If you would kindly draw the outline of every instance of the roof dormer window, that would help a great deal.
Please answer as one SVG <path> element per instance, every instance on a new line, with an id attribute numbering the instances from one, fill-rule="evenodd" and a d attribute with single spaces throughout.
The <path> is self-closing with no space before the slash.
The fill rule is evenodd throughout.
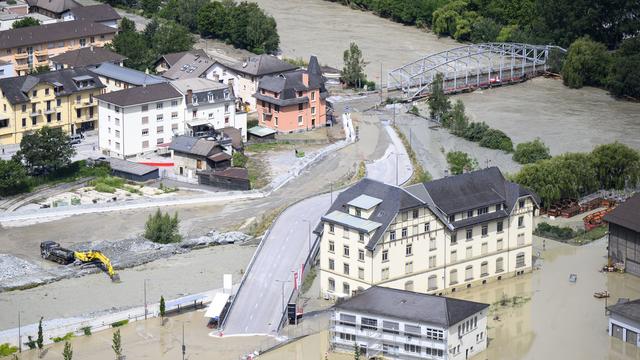
<path id="1" fill-rule="evenodd" d="M 198 99 L 196 95 L 194 95 L 192 99 L 192 103 L 193 105 L 197 105 L 198 103 Z"/>
<path id="2" fill-rule="evenodd" d="M 214 96 L 212 92 L 209 92 L 207 96 L 208 96 L 208 102 L 212 103 L 214 100 Z"/>

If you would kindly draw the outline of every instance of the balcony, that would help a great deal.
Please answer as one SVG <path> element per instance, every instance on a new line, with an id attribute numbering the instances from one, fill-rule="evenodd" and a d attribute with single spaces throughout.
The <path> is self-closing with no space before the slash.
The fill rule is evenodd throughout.
<path id="1" fill-rule="evenodd" d="M 84 101 L 80 102 L 77 102 L 74 104 L 76 109 L 92 107 L 97 105 L 97 102 L 91 101 Z"/>
<path id="2" fill-rule="evenodd" d="M 38 116 L 42 114 L 42 110 L 38 109 L 34 110 L 33 109 L 30 113 L 30 116 L 33 117 L 34 117 Z"/>
<path id="3" fill-rule="evenodd" d="M 14 54 L 14 59 L 18 60 L 19 59 L 24 59 L 28 58 L 28 56 L 29 54 L 25 52 L 21 53 Z"/>
<path id="4" fill-rule="evenodd" d="M 15 70 L 18 71 L 25 70 L 29 70 L 29 65 L 27 64 L 16 64 L 15 66 Z"/>
<path id="5" fill-rule="evenodd" d="M 38 50 L 34 51 L 34 55 L 38 57 L 45 56 L 49 55 L 48 54 L 48 50 L 46 49 L 42 49 L 44 50 Z"/>
<path id="6" fill-rule="evenodd" d="M 44 114 L 49 114 L 57 112 L 58 108 L 59 107 L 52 107 L 44 110 Z"/>

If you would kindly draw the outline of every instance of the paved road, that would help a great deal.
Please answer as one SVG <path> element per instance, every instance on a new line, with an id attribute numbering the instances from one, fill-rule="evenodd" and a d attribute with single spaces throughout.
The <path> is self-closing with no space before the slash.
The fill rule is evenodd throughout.
<path id="1" fill-rule="evenodd" d="M 85 137 L 80 144 L 74 145 L 76 151 L 76 155 L 72 159 L 72 161 L 76 161 L 86 159 L 90 157 L 97 157 L 102 156 L 99 150 L 98 139 L 97 132 L 93 133 L 85 133 Z M 15 144 L 9 145 L 0 146 L 0 159 L 5 160 L 9 160 L 19 149 L 19 144 Z"/>
<path id="2" fill-rule="evenodd" d="M 309 238 L 315 242 L 315 237 L 309 233 L 309 226 L 313 229 L 318 223 L 321 217 L 330 208 L 331 198 L 336 193 L 315 196 L 302 201 L 286 209 L 274 223 L 268 235 L 264 240 L 256 255 L 253 266 L 250 270 L 227 318 L 224 331 L 224 335 L 237 334 L 276 334 L 286 301 L 291 297 L 293 290 L 293 272 L 298 270 L 305 261 L 310 250 Z M 368 177 L 391 184 L 403 183 L 409 180 L 413 170 L 405 149 L 400 140 L 391 127 L 385 126 L 392 141 L 383 157 L 367 166 Z M 399 171 L 396 177 L 396 165 Z"/>

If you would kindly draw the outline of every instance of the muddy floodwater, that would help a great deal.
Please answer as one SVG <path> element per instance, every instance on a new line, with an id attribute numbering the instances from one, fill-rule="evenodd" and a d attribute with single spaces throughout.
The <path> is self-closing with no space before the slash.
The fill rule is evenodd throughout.
<path id="1" fill-rule="evenodd" d="M 365 69 L 370 80 L 380 83 L 380 65 L 383 64 L 383 81 L 386 85 L 386 74 L 390 69 L 398 67 L 432 53 L 449 49 L 461 45 L 450 38 L 439 38 L 432 33 L 421 30 L 411 26 L 406 26 L 380 18 L 369 12 L 353 10 L 339 4 L 321 0 L 251 0 L 258 4 L 276 19 L 281 42 L 280 46 L 284 56 L 294 58 L 301 57 L 307 59 L 311 55 L 317 55 L 320 63 L 341 69 L 343 64 L 343 51 L 349 47 L 350 42 L 356 42 L 361 50 L 368 65 Z M 304 9 L 303 16 L 300 9 Z"/>
<path id="2" fill-rule="evenodd" d="M 513 139 L 514 144 L 529 141 L 539 137 L 549 146 L 552 155 L 568 152 L 589 152 L 597 145 L 618 141 L 640 150 L 640 103 L 615 100 L 605 90 L 589 87 L 578 89 L 571 89 L 564 86 L 561 80 L 537 78 L 524 83 L 454 96 L 454 98 L 463 100 L 467 111 L 473 121 L 483 121 L 492 127 L 502 130 Z"/>

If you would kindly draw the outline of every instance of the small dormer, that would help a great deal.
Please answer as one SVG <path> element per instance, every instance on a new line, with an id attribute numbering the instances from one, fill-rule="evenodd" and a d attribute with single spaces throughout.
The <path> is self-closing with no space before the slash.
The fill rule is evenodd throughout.
<path id="1" fill-rule="evenodd" d="M 359 196 L 347 203 L 348 207 L 349 214 L 360 218 L 369 219 L 371 215 L 376 209 L 376 208 L 383 200 L 363 194 Z"/>

